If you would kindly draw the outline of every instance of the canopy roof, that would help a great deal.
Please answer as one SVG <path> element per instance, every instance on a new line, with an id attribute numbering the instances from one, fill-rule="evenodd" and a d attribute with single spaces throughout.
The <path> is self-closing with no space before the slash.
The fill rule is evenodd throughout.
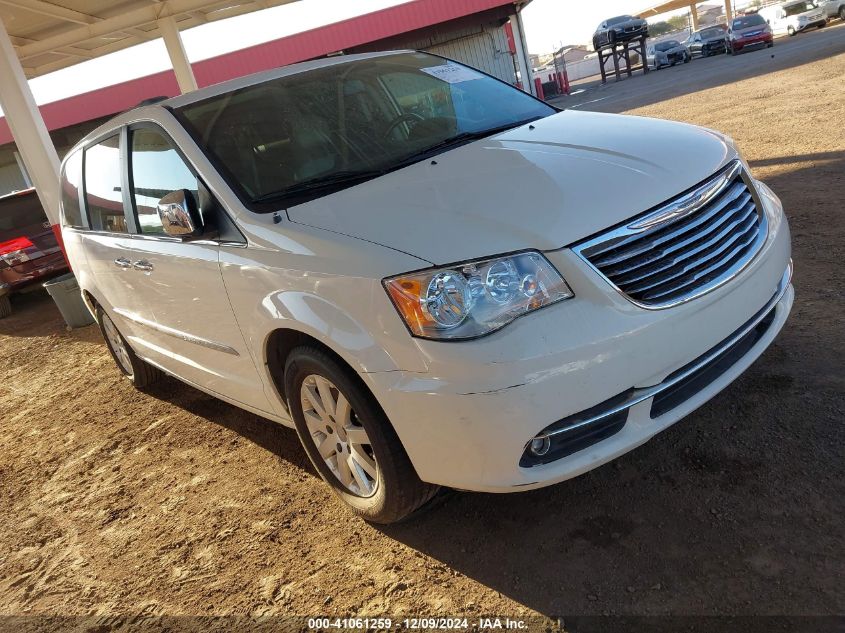
<path id="1" fill-rule="evenodd" d="M 204 23 L 289 3 L 295 0 L 0 0 L 0 15 L 28 78 L 33 78 L 90 59 L 161 37 L 156 20 L 172 17 L 181 30 Z"/>
<path id="2" fill-rule="evenodd" d="M 640 17 L 645 18 L 680 9 L 687 8 L 702 0 L 667 0 L 641 11 L 636 14 Z"/>

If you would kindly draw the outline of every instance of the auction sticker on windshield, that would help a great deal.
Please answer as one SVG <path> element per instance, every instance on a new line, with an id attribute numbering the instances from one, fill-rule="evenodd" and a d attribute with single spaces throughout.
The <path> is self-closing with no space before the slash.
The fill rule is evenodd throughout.
<path id="1" fill-rule="evenodd" d="M 420 70 L 436 78 L 451 84 L 461 83 L 474 80 L 480 79 L 483 75 L 466 67 L 457 65 L 447 64 L 432 67 L 422 68 Z"/>

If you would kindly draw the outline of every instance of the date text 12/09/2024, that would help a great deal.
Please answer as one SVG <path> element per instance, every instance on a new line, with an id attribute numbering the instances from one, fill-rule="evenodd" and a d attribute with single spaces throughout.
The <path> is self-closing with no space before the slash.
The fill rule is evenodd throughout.
<path id="1" fill-rule="evenodd" d="M 419 617 L 421 618 L 404 618 L 400 620 L 396 620 L 389 618 L 309 618 L 307 623 L 308 629 L 313 631 L 330 630 L 346 630 L 355 629 L 380 631 L 401 630 L 525 630 L 529 628 L 526 621 L 518 619 L 490 617 L 471 618 L 434 618 Z"/>

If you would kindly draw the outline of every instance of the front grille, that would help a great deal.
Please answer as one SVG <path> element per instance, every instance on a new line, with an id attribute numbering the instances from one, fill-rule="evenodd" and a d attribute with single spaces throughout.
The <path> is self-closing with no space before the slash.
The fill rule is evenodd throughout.
<path id="1" fill-rule="evenodd" d="M 665 308 L 693 299 L 721 285 L 740 271 L 752 260 L 764 242 L 767 232 L 766 219 L 739 161 L 735 161 L 708 181 L 689 192 L 628 224 L 575 246 L 574 250 L 619 291 L 634 303 L 647 308 Z"/>

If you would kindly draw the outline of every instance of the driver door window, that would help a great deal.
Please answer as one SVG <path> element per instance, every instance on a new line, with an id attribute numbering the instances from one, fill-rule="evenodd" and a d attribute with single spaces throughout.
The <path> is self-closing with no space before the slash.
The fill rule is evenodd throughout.
<path id="1" fill-rule="evenodd" d="M 169 193 L 179 190 L 187 190 L 193 197 L 195 203 L 199 204 L 198 185 L 197 178 L 188 167 L 169 139 L 160 132 L 151 128 L 140 128 L 130 131 L 131 145 L 131 188 L 132 198 L 137 216 L 139 232 L 143 234 L 165 235 L 158 213 L 158 201 Z"/>
<path id="2" fill-rule="evenodd" d="M 90 229 L 111 233 L 128 233 L 123 201 L 123 195 L 121 185 L 121 169 L 119 135 L 114 135 L 85 150 L 85 193 Z"/>

